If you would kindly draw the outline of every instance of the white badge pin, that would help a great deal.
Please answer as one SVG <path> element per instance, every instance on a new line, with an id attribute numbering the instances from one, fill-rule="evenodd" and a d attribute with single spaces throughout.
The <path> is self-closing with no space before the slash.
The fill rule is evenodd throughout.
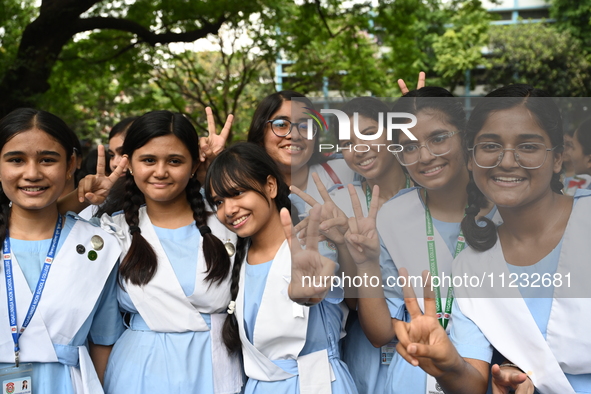
<path id="1" fill-rule="evenodd" d="M 99 236 L 98 235 L 94 235 L 91 239 L 91 243 L 94 250 L 100 251 L 103 248 L 104 244 L 104 240 Z"/>

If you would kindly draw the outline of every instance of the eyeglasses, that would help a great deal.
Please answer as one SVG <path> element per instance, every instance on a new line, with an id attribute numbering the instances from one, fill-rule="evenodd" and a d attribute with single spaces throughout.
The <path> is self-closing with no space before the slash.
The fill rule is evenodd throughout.
<path id="1" fill-rule="evenodd" d="M 419 144 L 413 141 L 401 144 L 403 148 L 401 152 L 395 153 L 396 156 L 401 165 L 408 166 L 415 164 L 420 160 L 420 155 L 421 147 L 425 147 L 431 155 L 438 157 L 438 156 L 442 156 L 450 152 L 453 146 L 451 139 L 454 135 L 459 133 L 459 131 L 452 132 L 448 132 L 436 135 L 431 137 L 425 141 L 425 144 Z"/>
<path id="2" fill-rule="evenodd" d="M 278 137 L 285 137 L 291 133 L 293 127 L 297 127 L 296 128 L 299 134 L 303 138 L 307 138 L 308 134 L 308 121 L 298 122 L 298 123 L 283 119 L 276 119 L 272 120 L 268 120 L 266 123 L 271 123 L 271 128 L 274 134 Z M 312 122 L 313 137 L 315 136 L 318 130 L 318 125 Z"/>
<path id="3" fill-rule="evenodd" d="M 472 151 L 475 164 L 481 168 L 496 168 L 502 161 L 506 151 L 513 151 L 515 160 L 518 165 L 525 169 L 536 169 L 542 167 L 545 162 L 548 153 L 561 146 L 561 145 L 548 149 L 545 144 L 535 142 L 518 144 L 515 148 L 505 148 L 500 144 L 492 142 L 483 142 L 475 144 L 473 148 L 468 149 Z"/>

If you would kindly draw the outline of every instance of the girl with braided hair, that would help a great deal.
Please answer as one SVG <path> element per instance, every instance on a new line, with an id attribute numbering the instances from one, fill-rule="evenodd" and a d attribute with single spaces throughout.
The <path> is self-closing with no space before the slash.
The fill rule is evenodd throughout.
<path id="1" fill-rule="evenodd" d="M 327 242 L 319 242 L 318 234 L 319 218 L 319 207 L 312 209 L 307 231 L 306 250 L 302 250 L 297 239 L 292 241 L 289 190 L 276 163 L 261 147 L 251 143 L 239 143 L 222 152 L 213 162 L 208 170 L 205 185 L 206 199 L 216 210 L 219 221 L 238 236 L 237 253 L 231 280 L 231 313 L 227 318 L 223 332 L 224 342 L 232 353 L 243 351 L 245 373 L 249 377 L 244 393 L 356 393 L 355 385 L 346 367 L 339 358 L 338 341 L 341 333 L 343 313 L 339 305 L 342 300 L 339 290 L 329 293 L 330 283 L 315 282 L 320 278 L 329 277 L 335 273 L 336 263 L 323 255 Z M 303 279 L 305 275 L 315 276 L 313 288 Z"/>
<path id="2" fill-rule="evenodd" d="M 120 268 L 118 298 L 121 310 L 127 315 L 128 329 L 116 343 L 110 358 L 105 379 L 105 393 L 121 392 L 143 394 L 170 392 L 195 393 L 232 393 L 241 391 L 242 375 L 238 359 L 225 351 L 221 341 L 221 330 L 230 298 L 230 275 L 236 239 L 235 235 L 222 226 L 206 207 L 196 175 L 200 163 L 198 135 L 189 120 L 181 114 L 164 111 L 152 111 L 136 119 L 128 130 L 123 146 L 123 153 L 128 160 L 122 213 L 111 216 L 103 215 L 101 223 L 118 236 L 123 249 Z M 78 190 L 83 196 L 93 190 Z M 91 183 L 83 182 L 82 187 Z"/>

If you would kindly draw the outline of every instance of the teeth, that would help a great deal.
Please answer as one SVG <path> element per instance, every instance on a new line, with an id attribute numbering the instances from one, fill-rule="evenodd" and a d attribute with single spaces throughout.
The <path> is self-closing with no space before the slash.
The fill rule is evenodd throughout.
<path id="1" fill-rule="evenodd" d="M 434 168 L 423 172 L 426 174 L 427 174 L 435 172 L 441 169 L 442 168 L 444 167 L 442 166 L 438 166 Z"/>
<path id="2" fill-rule="evenodd" d="M 301 151 L 302 149 L 301 147 L 293 145 L 288 145 L 281 148 L 283 149 L 293 151 Z"/>
<path id="3" fill-rule="evenodd" d="M 36 192 L 46 189 L 43 187 L 29 187 L 27 188 L 22 188 L 22 190 L 30 192 Z"/>
<path id="4" fill-rule="evenodd" d="M 372 158 L 368 159 L 358 164 L 361 166 L 364 166 L 369 164 L 373 162 L 375 159 L 376 158 Z"/>
<path id="5" fill-rule="evenodd" d="M 248 216 L 244 216 L 238 219 L 231 223 L 235 226 L 243 222 L 247 219 Z"/>
<path id="6" fill-rule="evenodd" d="M 496 181 L 503 182 L 510 182 L 517 183 L 522 181 L 523 179 L 524 178 L 508 177 L 494 177 L 495 182 Z"/>

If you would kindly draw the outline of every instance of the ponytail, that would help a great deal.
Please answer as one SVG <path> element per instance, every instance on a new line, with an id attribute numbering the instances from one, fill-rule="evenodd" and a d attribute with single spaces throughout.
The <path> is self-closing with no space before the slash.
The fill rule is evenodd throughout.
<path id="1" fill-rule="evenodd" d="M 207 269 L 207 275 L 205 279 L 212 283 L 216 282 L 220 283 L 230 274 L 231 261 L 227 251 L 221 240 L 211 233 L 211 231 L 207 225 L 207 219 L 209 214 L 205 209 L 205 204 L 202 195 L 200 191 L 201 187 L 200 183 L 196 178 L 191 177 L 186 188 L 186 196 L 193 213 L 193 217 L 197 227 L 199 229 L 203 239 L 203 243 L 202 248 Z"/>
<path id="2" fill-rule="evenodd" d="M 123 282 L 128 281 L 135 285 L 141 286 L 147 284 L 155 275 L 157 268 L 157 257 L 154 250 L 147 240 L 141 235 L 141 231 L 139 227 L 139 210 L 144 202 L 143 195 L 136 185 L 133 177 L 128 171 L 125 181 L 125 195 L 123 206 L 126 221 L 129 227 L 132 240 L 131 245 L 119 268 L 120 278 L 120 284 L 122 287 Z"/>
<path id="3" fill-rule="evenodd" d="M 476 218 L 482 208 L 484 208 L 489 204 L 486 198 L 476 185 L 470 172 L 470 179 L 466 189 L 468 196 L 468 206 L 465 211 L 465 215 L 461 223 L 461 228 L 467 243 L 474 249 L 478 251 L 485 251 L 491 248 L 497 241 L 496 225 L 489 218 L 481 217 L 477 222 Z M 478 222 L 485 222 L 484 226 L 480 226 Z"/>
<path id="4" fill-rule="evenodd" d="M 236 254 L 231 275 L 231 285 L 230 289 L 232 302 L 236 300 L 238 294 L 241 268 L 243 260 L 245 259 L 248 247 L 247 247 L 250 242 L 250 238 L 244 238 L 238 237 L 236 248 Z M 222 338 L 230 354 L 238 354 L 241 348 L 241 342 L 239 334 L 239 330 L 235 312 L 227 315 L 222 330 Z"/>

